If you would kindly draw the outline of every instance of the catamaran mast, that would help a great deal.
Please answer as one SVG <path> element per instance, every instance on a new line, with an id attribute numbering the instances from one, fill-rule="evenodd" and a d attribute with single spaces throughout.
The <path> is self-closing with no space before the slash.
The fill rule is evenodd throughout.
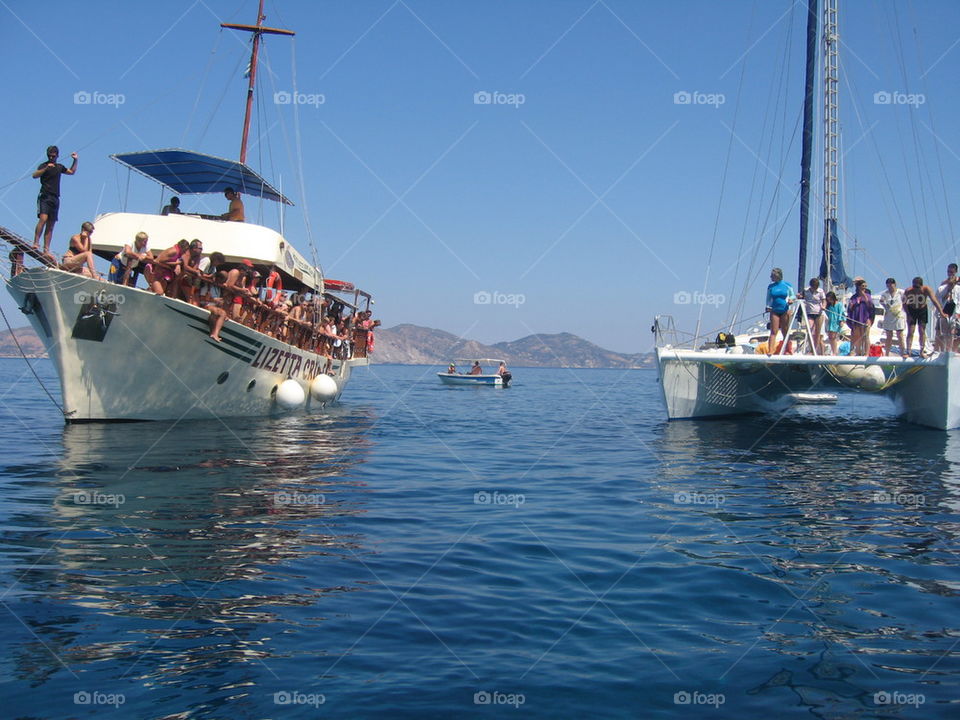
<path id="1" fill-rule="evenodd" d="M 266 27 L 262 24 L 266 17 L 263 12 L 264 0 L 260 0 L 256 26 L 227 23 L 221 23 L 222 28 L 240 30 L 253 33 L 253 38 L 251 58 L 249 69 L 249 80 L 239 162 L 245 165 L 252 107 L 253 101 L 260 40 L 262 34 L 277 34 L 291 36 L 296 34 L 292 31 Z"/>
<path id="2" fill-rule="evenodd" d="M 832 290 L 833 278 L 832 240 L 837 236 L 838 204 L 839 119 L 838 110 L 839 67 L 838 49 L 839 41 L 837 19 L 837 8 L 838 0 L 824 0 L 823 25 L 823 62 L 824 106 L 823 110 L 824 138 L 824 185 L 823 189 L 824 219 L 823 250 L 824 263 L 826 268 L 825 287 L 827 291 Z"/>
<path id="3" fill-rule="evenodd" d="M 805 282 L 807 259 L 809 212 L 810 180 L 813 144 L 814 104 L 814 91 L 816 80 L 817 37 L 819 22 L 818 0 L 807 0 L 807 39 L 802 138 L 801 168 L 800 231 L 798 282 L 797 290 L 807 287 Z"/>

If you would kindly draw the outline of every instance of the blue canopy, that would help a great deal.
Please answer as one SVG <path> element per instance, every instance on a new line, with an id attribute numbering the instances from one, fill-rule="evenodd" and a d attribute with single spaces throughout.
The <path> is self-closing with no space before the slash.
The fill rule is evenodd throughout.
<path id="1" fill-rule="evenodd" d="M 244 164 L 234 161 L 180 149 L 166 149 L 160 150 L 111 155 L 115 160 L 158 182 L 178 194 L 221 193 L 229 187 L 241 193 L 294 205 L 291 201 L 273 187 L 257 173 Z"/>

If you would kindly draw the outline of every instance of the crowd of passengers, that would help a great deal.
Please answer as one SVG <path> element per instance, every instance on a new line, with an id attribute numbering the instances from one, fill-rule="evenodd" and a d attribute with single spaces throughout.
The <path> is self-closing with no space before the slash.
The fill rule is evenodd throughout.
<path id="1" fill-rule="evenodd" d="M 136 288 L 139 276 L 143 275 L 149 289 L 158 295 L 179 299 L 209 311 L 210 338 L 220 343 L 222 326 L 229 319 L 304 350 L 326 356 L 328 371 L 333 360 L 367 356 L 374 346 L 374 330 L 381 322 L 371 318 L 371 312 L 353 308 L 350 313 L 347 305 L 333 296 L 284 291 L 281 274 L 275 265 L 264 268 L 264 274 L 248 258 L 236 263 L 227 263 L 223 253 L 213 252 L 206 256 L 200 239 L 183 240 L 155 254 L 148 248 L 149 236 L 141 231 L 111 261 L 107 281 Z M 91 237 L 95 229 L 92 223 L 84 222 L 79 233 L 71 238 L 70 245 L 60 264 L 61 269 L 97 279 L 104 279 L 94 267 Z"/>
<path id="2" fill-rule="evenodd" d="M 927 325 L 931 320 L 935 325 L 933 352 L 960 352 L 960 277 L 957 263 L 950 263 L 946 269 L 946 277 L 933 288 L 925 284 L 921 276 L 914 277 L 909 287 L 900 289 L 893 277 L 885 279 L 885 289 L 878 297 L 872 294 L 865 279 L 857 276 L 853 281 L 853 291 L 844 304 L 834 291 L 823 293 L 819 278 L 811 278 L 808 286 L 798 295 L 791 284 L 784 280 L 781 268 L 773 268 L 767 290 L 766 309 L 770 316 L 768 343 L 762 343 L 758 351 L 770 354 L 779 351 L 780 345 L 774 345 L 779 335 L 786 337 L 794 310 L 801 302 L 813 346 L 808 350 L 814 354 L 891 355 L 894 346 L 903 359 L 909 359 L 915 332 L 918 336 L 920 358 L 927 358 Z M 883 310 L 879 327 L 886 332 L 882 346 L 870 346 L 870 331 L 878 317 L 878 305 Z"/>

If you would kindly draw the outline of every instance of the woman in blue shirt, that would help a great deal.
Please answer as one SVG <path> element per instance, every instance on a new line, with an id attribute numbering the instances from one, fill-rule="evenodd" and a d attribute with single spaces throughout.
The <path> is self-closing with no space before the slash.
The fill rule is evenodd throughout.
<path id="1" fill-rule="evenodd" d="M 773 268 L 770 275 L 771 281 L 767 288 L 766 303 L 766 309 L 770 314 L 770 334 L 768 344 L 768 354 L 776 354 L 776 348 L 775 344 L 778 334 L 782 333 L 785 341 L 787 340 L 787 330 L 790 320 L 790 306 L 795 300 L 795 293 L 791 285 L 783 280 L 783 271 L 779 268 Z"/>

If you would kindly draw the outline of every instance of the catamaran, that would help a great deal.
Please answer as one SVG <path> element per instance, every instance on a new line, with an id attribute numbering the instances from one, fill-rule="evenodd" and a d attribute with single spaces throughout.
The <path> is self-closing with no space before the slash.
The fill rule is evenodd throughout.
<path id="1" fill-rule="evenodd" d="M 759 326 L 731 340 L 726 332 L 714 342 L 681 342 L 672 316 L 657 315 L 653 327 L 659 376 L 667 417 L 671 420 L 724 416 L 779 410 L 812 391 L 844 391 L 881 393 L 892 399 L 900 416 L 909 422 L 945 430 L 960 427 L 960 355 L 946 350 L 928 357 L 838 356 L 800 354 L 813 346 L 801 301 L 792 316 L 787 335 L 796 344 L 797 354 L 788 354 L 791 342 L 785 342 L 771 354 L 757 352 L 756 340 L 767 338 L 767 330 Z M 826 291 L 835 288 L 839 296 L 850 283 L 845 271 L 838 234 L 839 138 L 838 89 L 840 78 L 837 0 L 819 0 L 807 0 L 807 58 L 803 124 L 799 288 L 805 287 L 815 90 L 818 58 L 821 72 L 823 145 L 823 257 L 819 276 Z"/>
<path id="2" fill-rule="evenodd" d="M 7 288 L 43 342 L 60 378 L 65 422 L 163 420 L 262 415 L 321 407 L 340 398 L 354 367 L 367 365 L 368 327 L 355 327 L 350 338 L 337 338 L 338 353 L 326 352 L 320 322 L 292 324 L 285 332 L 261 332 L 262 325 L 226 320 L 219 343 L 209 336 L 208 312 L 184 301 L 66 271 L 11 230 L 0 228 L 0 238 L 13 246 L 13 267 Z M 110 260 L 143 231 L 156 251 L 175 245 L 181 238 L 202 238 L 205 253 L 221 252 L 228 268 L 246 263 L 279 273 L 284 288 L 313 298 L 315 322 L 321 307 L 357 314 L 370 308 L 371 295 L 346 282 L 329 280 L 279 232 L 256 223 L 225 221 L 217 216 L 112 212 L 95 218 L 94 253 Z M 256 25 L 222 23 L 221 27 L 251 33 L 252 45 L 246 107 L 238 162 L 182 149 L 170 149 L 112 155 L 115 160 L 177 194 L 223 194 L 228 187 L 244 195 L 289 205 L 293 203 L 245 163 L 260 44 L 263 35 L 294 35 L 292 31 L 264 26 L 263 4 L 260 0 Z M 37 260 L 37 267 L 24 267 L 24 256 Z"/>

